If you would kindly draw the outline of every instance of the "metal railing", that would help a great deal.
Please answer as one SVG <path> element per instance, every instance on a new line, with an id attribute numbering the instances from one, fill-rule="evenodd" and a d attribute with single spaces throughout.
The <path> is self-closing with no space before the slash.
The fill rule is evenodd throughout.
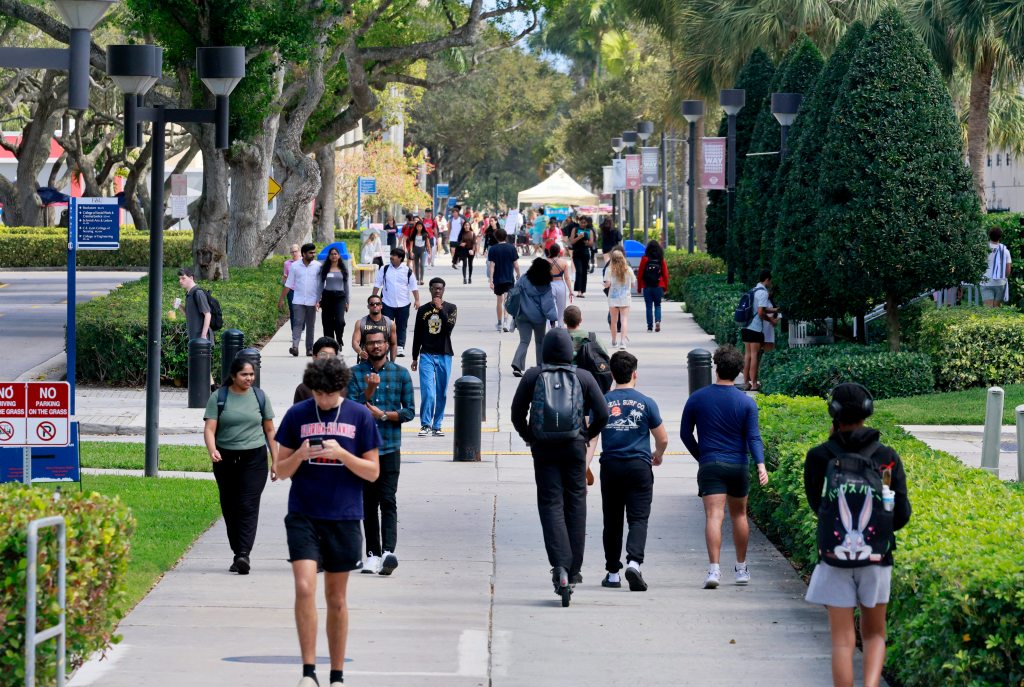
<path id="1" fill-rule="evenodd" d="M 52 638 L 57 637 L 57 658 L 56 687 L 65 687 L 66 595 L 66 526 L 63 516 L 52 516 L 30 522 L 27 529 L 28 545 L 26 573 L 27 577 L 25 630 L 25 687 L 35 687 L 36 650 L 37 645 Z M 47 527 L 56 527 L 58 536 L 58 600 L 60 611 L 58 624 L 41 631 L 36 630 L 37 565 L 39 536 L 39 530 Z"/>

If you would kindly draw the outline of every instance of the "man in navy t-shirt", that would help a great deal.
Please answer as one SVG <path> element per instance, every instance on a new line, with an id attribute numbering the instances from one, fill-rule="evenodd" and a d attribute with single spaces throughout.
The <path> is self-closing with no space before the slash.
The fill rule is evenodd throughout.
<path id="1" fill-rule="evenodd" d="M 629 527 L 626 542 L 627 561 L 625 575 L 631 591 L 647 591 L 647 585 L 639 568 L 643 562 L 653 491 L 653 465 L 660 465 L 668 443 L 668 437 L 656 401 L 635 390 L 637 379 L 637 358 L 628 352 L 619 351 L 611 356 L 610 365 L 615 387 L 605 395 L 609 418 L 601 434 L 602 445 L 600 474 L 604 522 L 603 537 L 607 574 L 602 583 L 603 587 L 621 588 L 620 577 L 624 510 Z M 656 440 L 653 455 L 650 447 L 650 436 Z"/>
<path id="2" fill-rule="evenodd" d="M 342 398 L 352 374 L 340 358 L 315 359 L 307 367 L 302 380 L 315 397 L 292 406 L 282 420 L 276 436 L 280 449 L 276 466 L 277 476 L 292 479 L 285 525 L 296 591 L 295 614 L 303 666 L 303 677 L 298 687 L 317 687 L 315 672 L 317 625 L 315 592 L 318 561 L 322 561 L 328 612 L 327 628 L 338 628 L 339 636 L 329 636 L 331 685 L 342 684 L 348 621 L 346 593 L 349 572 L 361 566 L 362 552 L 363 482 L 376 480 L 379 475 L 378 449 L 382 440 L 370 411 L 361 404 Z"/>
<path id="3" fill-rule="evenodd" d="M 519 255 L 515 246 L 507 242 L 508 235 L 505 229 L 498 228 L 495 232 L 496 244 L 489 249 L 487 257 L 487 270 L 490 288 L 497 298 L 496 308 L 497 322 L 495 329 L 499 331 L 509 331 L 505 321 L 504 302 L 504 294 L 508 292 L 519 277 L 520 273 L 518 262 Z"/>

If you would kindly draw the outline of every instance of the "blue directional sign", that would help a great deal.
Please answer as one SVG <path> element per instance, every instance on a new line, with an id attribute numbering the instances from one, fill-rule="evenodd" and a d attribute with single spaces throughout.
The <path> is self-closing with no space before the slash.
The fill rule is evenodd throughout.
<path id="1" fill-rule="evenodd" d="M 67 446 L 31 447 L 32 465 L 32 483 L 45 482 L 80 482 L 79 422 L 70 422 L 69 442 Z M 9 482 L 21 482 L 23 469 L 23 448 L 3 447 L 0 450 L 0 483 Z"/>
<path id="2" fill-rule="evenodd" d="M 449 184 L 437 184 L 435 187 L 435 191 L 436 197 L 441 198 L 448 197 L 449 191 Z"/>
<path id="3" fill-rule="evenodd" d="M 72 198 L 69 215 L 69 233 L 74 239 L 78 250 L 119 250 L 119 215 L 118 198 L 98 198 Z"/>
<path id="4" fill-rule="evenodd" d="M 360 177 L 358 181 L 358 189 L 360 194 L 377 194 L 377 182 L 375 177 Z"/>

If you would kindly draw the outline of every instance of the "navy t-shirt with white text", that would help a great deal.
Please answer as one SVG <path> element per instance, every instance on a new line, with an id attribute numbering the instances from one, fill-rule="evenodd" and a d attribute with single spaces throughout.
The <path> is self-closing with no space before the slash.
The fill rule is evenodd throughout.
<path id="1" fill-rule="evenodd" d="M 654 400 L 631 388 L 610 390 L 605 396 L 609 414 L 608 422 L 601 434 L 602 450 L 600 460 L 630 460 L 640 458 L 652 464 L 652 453 L 650 445 L 650 431 L 662 425 L 662 419 L 657 405 Z"/>
<path id="2" fill-rule="evenodd" d="M 381 445 L 381 438 L 371 413 L 363 405 L 344 399 L 340 408 L 319 411 L 313 398 L 294 405 L 287 411 L 276 433 L 276 439 L 281 446 L 297 451 L 304 441 L 311 438 L 334 439 L 340 446 L 358 457 Z M 340 462 L 321 462 L 303 461 L 292 477 L 289 495 L 288 512 L 326 520 L 361 520 L 363 516 L 363 481 Z"/>

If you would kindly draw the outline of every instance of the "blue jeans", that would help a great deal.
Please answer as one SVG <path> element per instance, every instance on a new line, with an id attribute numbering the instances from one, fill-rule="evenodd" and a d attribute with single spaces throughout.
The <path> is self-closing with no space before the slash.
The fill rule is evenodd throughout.
<path id="1" fill-rule="evenodd" d="M 421 354 L 418 361 L 420 386 L 421 426 L 428 426 L 435 430 L 440 430 L 446 404 L 447 386 L 451 371 L 453 357 L 445 355 Z"/>
<path id="2" fill-rule="evenodd" d="M 647 328 L 652 329 L 655 321 L 661 323 L 662 315 L 661 305 L 664 292 L 663 287 L 644 287 L 643 292 L 645 307 Z M 652 317 L 652 304 L 653 306 L 653 320 Z"/>

